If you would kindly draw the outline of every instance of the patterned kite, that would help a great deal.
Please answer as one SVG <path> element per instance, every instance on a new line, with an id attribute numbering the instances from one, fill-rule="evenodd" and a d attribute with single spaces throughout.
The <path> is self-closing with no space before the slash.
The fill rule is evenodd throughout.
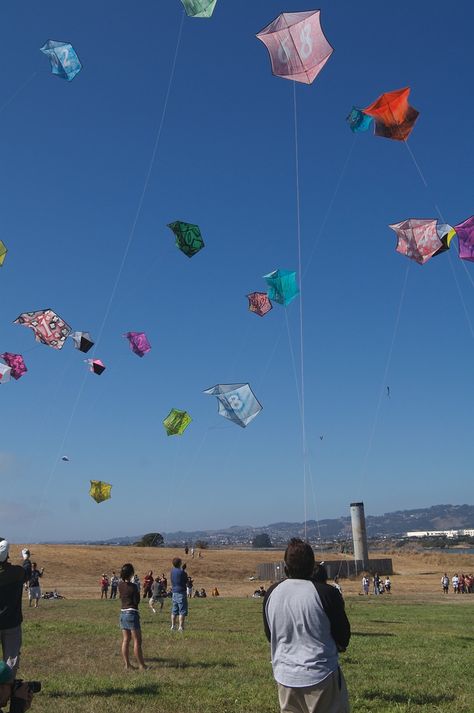
<path id="1" fill-rule="evenodd" d="M 458 237 L 459 243 L 459 257 L 464 260 L 474 261 L 474 215 L 460 223 L 453 228 Z"/>
<path id="2" fill-rule="evenodd" d="M 176 246 L 186 255 L 190 258 L 202 249 L 205 245 L 198 226 L 180 221 L 175 221 L 167 226 L 172 230 L 176 237 Z"/>
<path id="3" fill-rule="evenodd" d="M 130 347 L 132 351 L 140 357 L 142 357 L 151 350 L 151 346 L 147 338 L 145 333 L 141 332 L 129 332 L 124 335 L 129 341 Z"/>
<path id="4" fill-rule="evenodd" d="M 0 356 L 6 363 L 11 369 L 11 376 L 17 381 L 27 370 L 25 363 L 22 356 L 18 354 L 10 353 L 7 352 L 0 355 Z"/>
<path id="5" fill-rule="evenodd" d="M 106 368 L 102 361 L 98 359 L 89 359 L 85 361 L 89 364 L 90 370 L 90 371 L 98 375 L 100 375 L 104 372 Z"/>
<path id="6" fill-rule="evenodd" d="M 187 412 L 173 408 L 163 422 L 163 424 L 167 432 L 167 435 L 182 435 L 192 420 L 190 416 Z"/>
<path id="7" fill-rule="evenodd" d="M 51 309 L 23 313 L 13 322 L 16 324 L 21 324 L 31 328 L 34 332 L 36 341 L 40 342 L 55 349 L 62 349 L 67 338 L 71 332 L 71 327 Z"/>
<path id="8" fill-rule="evenodd" d="M 211 17 L 216 6 L 217 0 L 181 0 L 185 8 L 187 15 L 191 17 L 203 18 L 207 18 Z"/>
<path id="9" fill-rule="evenodd" d="M 4 243 L 0 239 L 0 266 L 3 266 L 6 257 L 7 251 L 7 249 Z"/>
<path id="10" fill-rule="evenodd" d="M 249 302 L 249 311 L 250 311 L 260 316 L 263 316 L 269 312 L 273 307 L 272 303 L 268 297 L 267 293 L 259 292 L 254 292 L 247 295 Z"/>
<path id="11" fill-rule="evenodd" d="M 247 382 L 243 384 L 219 384 L 211 388 L 204 391 L 205 394 L 216 396 L 218 400 L 218 414 L 230 420 L 244 428 L 260 413 L 262 407 Z"/>
<path id="12" fill-rule="evenodd" d="M 90 487 L 89 494 L 98 504 L 106 500 L 111 498 L 111 493 L 112 485 L 102 481 L 98 480 L 90 480 Z"/>
<path id="13" fill-rule="evenodd" d="M 75 331 L 70 335 L 74 342 L 75 348 L 84 353 L 86 353 L 94 346 L 94 342 L 93 342 L 89 333 L 87 332 Z"/>
<path id="14" fill-rule="evenodd" d="M 397 233 L 397 251 L 420 264 L 424 264 L 432 257 L 445 249 L 443 243 L 438 234 L 436 219 L 410 219 L 388 226 Z"/>
<path id="15" fill-rule="evenodd" d="M 283 270 L 276 270 L 263 276 L 269 286 L 268 295 L 269 299 L 286 306 L 299 294 L 299 291 L 296 280 L 296 273 L 291 271 Z"/>
<path id="16" fill-rule="evenodd" d="M 59 41 L 49 40 L 39 49 L 50 58 L 51 68 L 52 73 L 70 82 L 80 71 L 82 67 L 81 63 L 72 45 L 68 43 Z"/>
<path id="17" fill-rule="evenodd" d="M 6 383 L 10 380 L 11 372 L 11 367 L 6 364 L 0 362 L 0 384 Z"/>
<path id="18" fill-rule="evenodd" d="M 320 10 L 312 11 L 282 13 L 256 35 L 266 46 L 270 56 L 273 75 L 303 83 L 311 84 L 327 62 L 333 51 L 322 30 L 320 19 Z"/>
<path id="19" fill-rule="evenodd" d="M 361 111 L 363 114 L 371 116 L 375 121 L 375 135 L 401 141 L 405 141 L 410 134 L 420 113 L 408 103 L 408 97 L 410 93 L 409 87 L 382 94 L 378 99 L 369 106 Z"/>

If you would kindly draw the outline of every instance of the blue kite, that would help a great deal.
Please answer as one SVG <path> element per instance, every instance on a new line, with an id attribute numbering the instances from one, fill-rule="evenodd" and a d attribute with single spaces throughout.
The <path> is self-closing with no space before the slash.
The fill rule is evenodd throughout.
<path id="1" fill-rule="evenodd" d="M 268 286 L 269 286 L 268 293 L 269 299 L 286 306 L 299 294 L 299 289 L 297 285 L 295 272 L 284 270 L 276 270 L 264 276 Z"/>
<path id="2" fill-rule="evenodd" d="M 218 414 L 232 421 L 244 429 L 261 411 L 262 407 L 247 382 L 243 384 L 219 384 L 211 388 L 204 391 L 205 394 L 217 396 L 218 402 Z"/>
<path id="3" fill-rule="evenodd" d="M 49 40 L 39 49 L 50 58 L 51 68 L 52 73 L 70 82 L 79 73 L 82 68 L 81 63 L 74 49 L 70 43 Z"/>
<path id="4" fill-rule="evenodd" d="M 350 113 L 347 117 L 350 129 L 355 133 L 367 131 L 372 123 L 373 118 L 359 109 L 355 107 L 353 107 Z"/>

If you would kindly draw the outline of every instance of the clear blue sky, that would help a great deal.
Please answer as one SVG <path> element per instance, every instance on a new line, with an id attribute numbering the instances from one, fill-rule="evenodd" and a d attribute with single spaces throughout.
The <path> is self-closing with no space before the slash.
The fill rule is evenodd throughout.
<path id="1" fill-rule="evenodd" d="M 180 0 L 41 2 L 7 3 L 2 10 L 0 104 L 0 235 L 10 250 L 0 274 L 2 350 L 23 353 L 29 370 L 22 380 L 1 387 L 0 534 L 17 541 L 85 538 L 303 519 L 303 460 L 298 402 L 284 309 L 277 305 L 263 320 L 247 312 L 246 292 L 264 289 L 262 275 L 276 268 L 297 269 L 293 107 L 293 83 L 272 77 L 267 51 L 254 35 L 281 11 L 313 9 L 302 1 L 219 0 L 212 20 L 184 20 L 175 73 L 155 163 L 122 276 L 96 354 L 108 367 L 102 377 L 84 373 L 83 355 L 69 343 L 60 352 L 35 344 L 31 331 L 11 324 L 20 312 L 52 307 L 75 328 L 98 335 L 134 220 L 162 114 L 182 13 Z M 456 247 L 421 268 L 395 252 L 395 236 L 386 225 L 410 217 L 436 217 L 435 202 L 448 222 L 457 223 L 473 213 L 473 3 L 398 2 L 386 8 L 371 0 L 359 4 L 339 0 L 321 5 L 323 28 L 336 51 L 312 86 L 297 85 L 299 137 L 307 429 L 314 498 L 309 487 L 308 517 L 346 515 L 349 501 L 363 499 L 369 514 L 440 503 L 472 502 L 474 381 L 472 377 L 474 304 L 473 265 L 458 260 Z M 420 117 L 409 143 L 429 185 L 425 188 L 404 145 L 365 134 L 353 137 L 344 120 L 352 105 L 366 106 L 383 92 L 409 85 Z M 244 430 L 217 416 L 217 402 L 201 391 L 217 383 L 250 382 L 265 410 Z M 83 71 L 69 84 L 51 75 L 48 60 L 38 50 L 48 38 L 71 41 L 83 63 Z M 200 224 L 207 248 L 190 260 L 178 252 L 166 223 L 179 219 Z M 161 422 L 172 407 L 188 409 L 194 420 L 182 438 L 167 437 Z M 140 361 L 120 335 L 128 331 L 146 331 L 154 350 Z M 113 499 L 98 506 L 87 496 L 90 478 L 112 482 Z M 297 299 L 287 310 L 293 349 L 298 358 L 299 304 Z M 71 462 L 56 462 L 62 449 Z"/>

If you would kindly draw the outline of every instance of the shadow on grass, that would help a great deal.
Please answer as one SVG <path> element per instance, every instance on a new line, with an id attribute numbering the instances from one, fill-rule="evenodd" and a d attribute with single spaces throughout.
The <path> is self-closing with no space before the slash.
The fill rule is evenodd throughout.
<path id="1" fill-rule="evenodd" d="M 397 703 L 418 705 L 435 704 L 433 705 L 454 701 L 456 696 L 452 695 L 438 694 L 414 694 L 392 693 L 392 694 L 380 691 L 371 691 L 362 695 L 362 697 L 371 700 L 382 700 L 391 703 Z"/>
<path id="2" fill-rule="evenodd" d="M 466 641 L 474 641 L 474 636 L 456 636 L 455 638 L 459 640 Z"/>
<path id="3" fill-rule="evenodd" d="M 56 698 L 60 699 L 65 698 L 98 697 L 106 697 L 114 695 L 127 694 L 127 695 L 134 694 L 140 695 L 147 694 L 151 694 L 158 695 L 160 692 L 160 685 L 153 683 L 148 684 L 142 684 L 130 687 L 114 687 L 110 686 L 100 689 L 76 691 L 66 691 L 46 692 L 46 695 L 50 698 Z"/>
<path id="4" fill-rule="evenodd" d="M 396 635 L 395 634 L 388 632 L 359 632 L 353 631 L 350 636 L 371 637 L 393 637 Z"/>
<path id="5" fill-rule="evenodd" d="M 235 668 L 235 664 L 231 662 L 213 661 L 215 662 L 188 662 L 178 659 L 154 657 L 146 657 L 147 661 L 160 664 L 165 668 L 176 668 L 180 669 L 193 668 L 205 669 L 216 668 Z"/>
<path id="6" fill-rule="evenodd" d="M 405 623 L 405 622 L 398 620 L 370 620 L 370 623 L 390 624 L 401 624 Z"/>

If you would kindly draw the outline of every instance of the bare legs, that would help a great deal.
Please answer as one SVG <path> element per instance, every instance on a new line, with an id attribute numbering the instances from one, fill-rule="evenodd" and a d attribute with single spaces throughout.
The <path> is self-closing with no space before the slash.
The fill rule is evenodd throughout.
<path id="1" fill-rule="evenodd" d="M 142 638 L 140 630 L 129 630 L 123 629 L 122 632 L 123 637 L 121 650 L 123 659 L 124 660 L 125 670 L 130 670 L 136 668 L 130 664 L 129 651 L 130 640 L 133 639 L 133 648 L 135 657 L 141 670 L 145 670 L 147 668 L 145 664 L 142 649 Z"/>

